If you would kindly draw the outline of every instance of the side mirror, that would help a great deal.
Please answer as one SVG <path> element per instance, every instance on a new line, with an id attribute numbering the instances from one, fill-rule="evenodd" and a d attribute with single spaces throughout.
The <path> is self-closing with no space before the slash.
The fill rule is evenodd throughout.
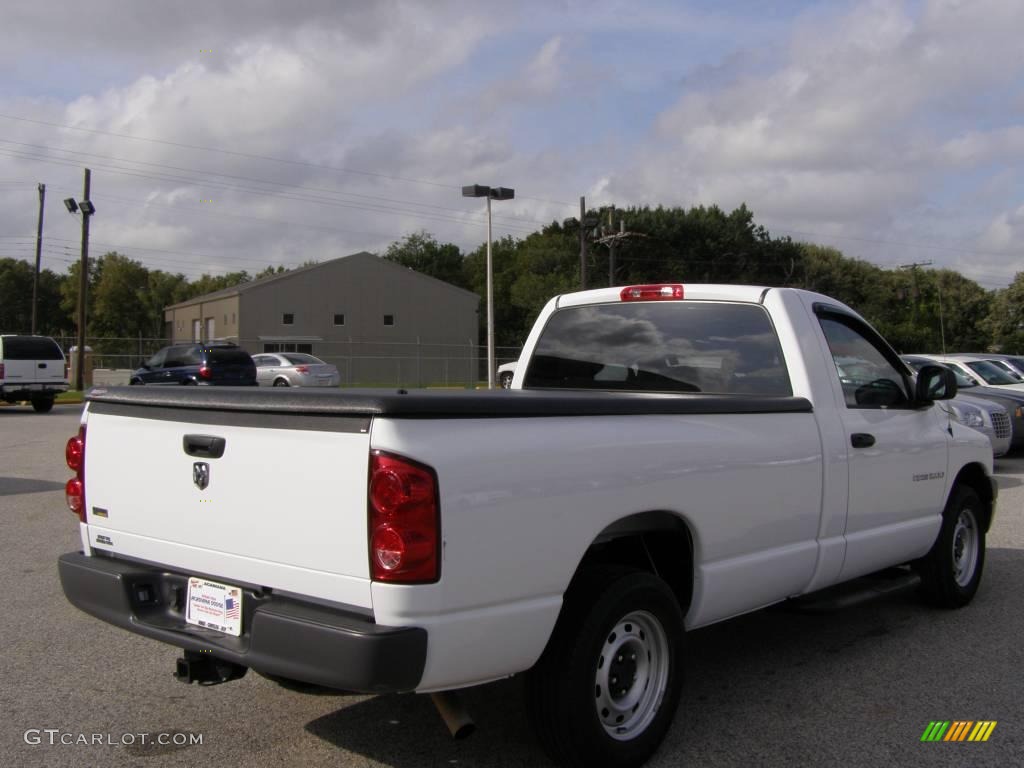
<path id="1" fill-rule="evenodd" d="M 956 396 L 957 390 L 956 376 L 953 371 L 943 366 L 933 365 L 925 365 L 918 371 L 915 388 L 915 400 L 919 403 L 926 403 L 938 400 L 947 400 Z"/>

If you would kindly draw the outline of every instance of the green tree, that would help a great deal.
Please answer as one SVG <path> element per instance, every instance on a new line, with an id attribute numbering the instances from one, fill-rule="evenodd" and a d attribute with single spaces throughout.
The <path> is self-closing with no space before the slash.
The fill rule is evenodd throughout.
<path id="1" fill-rule="evenodd" d="M 383 254 L 383 258 L 393 261 L 416 271 L 464 288 L 468 287 L 465 281 L 464 258 L 458 246 L 450 243 L 439 243 L 429 232 L 421 231 L 406 236 L 400 241 L 391 244 Z"/>
<path id="2" fill-rule="evenodd" d="M 197 279 L 189 284 L 187 294 L 182 300 L 192 298 L 239 285 L 243 283 L 249 282 L 253 279 L 246 270 L 228 273 L 220 276 L 215 276 L 204 273 Z"/>
<path id="3" fill-rule="evenodd" d="M 28 333 L 31 329 L 33 265 L 18 259 L 0 258 L 0 332 Z M 37 332 L 46 335 L 61 335 L 72 327 L 73 323 L 61 306 L 61 277 L 48 269 L 41 269 L 39 276 L 37 298 Z"/>
<path id="4" fill-rule="evenodd" d="M 992 299 L 990 311 L 984 325 L 991 343 L 999 352 L 1006 354 L 1024 354 L 1024 272 L 1018 272 L 1010 286 L 996 292 Z"/>

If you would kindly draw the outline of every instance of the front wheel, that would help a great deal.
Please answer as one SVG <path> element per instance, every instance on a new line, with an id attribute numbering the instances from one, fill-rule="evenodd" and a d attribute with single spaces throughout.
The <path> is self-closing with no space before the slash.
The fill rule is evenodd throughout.
<path id="1" fill-rule="evenodd" d="M 510 389 L 514 375 L 513 373 L 507 372 L 502 372 L 499 376 L 500 387 L 504 389 Z"/>
<path id="2" fill-rule="evenodd" d="M 939 607 L 958 608 L 967 605 L 973 598 L 979 587 L 985 559 L 985 534 L 982 524 L 985 505 L 973 488 L 962 486 L 954 489 L 943 513 L 940 533 L 930 552 L 915 565 L 922 579 L 921 593 L 928 602 Z"/>
<path id="3" fill-rule="evenodd" d="M 675 597 L 664 581 L 649 573 L 618 568 L 601 568 L 581 574 L 570 588 L 554 632 L 539 662 L 527 675 L 526 685 L 529 714 L 541 743 L 552 758 L 564 766 L 610 766 L 628 768 L 642 765 L 656 750 L 671 723 L 679 698 L 682 682 L 683 616 Z"/>

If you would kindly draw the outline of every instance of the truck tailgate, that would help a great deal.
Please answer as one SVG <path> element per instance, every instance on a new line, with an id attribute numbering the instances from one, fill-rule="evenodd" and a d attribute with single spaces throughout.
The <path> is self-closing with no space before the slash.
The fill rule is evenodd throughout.
<path id="1" fill-rule="evenodd" d="M 279 413 L 227 412 L 91 403 L 87 420 L 86 495 L 89 546 L 112 554 L 153 562 L 178 570 L 228 581 L 313 596 L 369 610 L 370 606 L 366 500 L 369 446 L 369 417 L 314 417 Z"/>

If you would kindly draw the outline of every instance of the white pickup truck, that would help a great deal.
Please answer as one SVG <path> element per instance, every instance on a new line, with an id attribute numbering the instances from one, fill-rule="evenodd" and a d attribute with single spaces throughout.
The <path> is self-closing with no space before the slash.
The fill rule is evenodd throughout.
<path id="1" fill-rule="evenodd" d="M 680 696 L 684 632 L 884 569 L 900 568 L 931 603 L 949 608 L 967 605 L 979 586 L 995 500 L 991 449 L 986 437 L 951 420 L 933 401 L 953 397 L 956 382 L 949 370 L 931 365 L 914 374 L 858 314 L 828 297 L 794 289 L 704 285 L 658 285 L 596 290 L 554 297 L 542 311 L 526 343 L 510 392 L 94 389 L 83 414 L 80 432 L 68 442 L 68 504 L 80 519 L 82 551 L 61 556 L 58 569 L 67 599 L 87 613 L 133 632 L 185 649 L 177 671 L 182 680 L 223 681 L 252 668 L 269 675 L 362 692 L 444 692 L 526 672 L 527 709 L 546 750 L 563 765 L 636 766 L 650 757 L 670 725 Z"/>

